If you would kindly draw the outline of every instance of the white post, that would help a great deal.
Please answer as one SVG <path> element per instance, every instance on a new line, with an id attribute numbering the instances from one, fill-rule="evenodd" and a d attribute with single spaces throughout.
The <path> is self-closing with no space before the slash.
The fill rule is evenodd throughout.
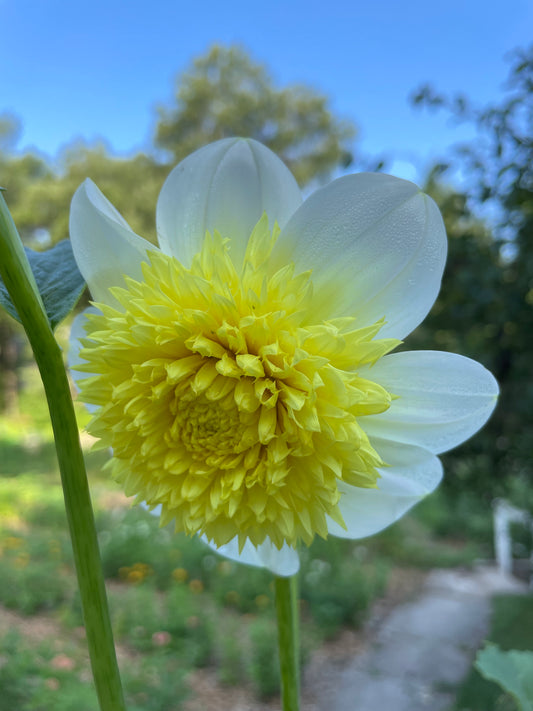
<path id="1" fill-rule="evenodd" d="M 496 499 L 493 504 L 494 528 L 494 542 L 496 559 L 498 567 L 501 573 L 505 575 L 512 575 L 512 544 L 510 527 L 511 523 L 521 523 L 527 526 L 530 521 L 530 515 L 526 511 L 518 509 L 502 499 Z"/>

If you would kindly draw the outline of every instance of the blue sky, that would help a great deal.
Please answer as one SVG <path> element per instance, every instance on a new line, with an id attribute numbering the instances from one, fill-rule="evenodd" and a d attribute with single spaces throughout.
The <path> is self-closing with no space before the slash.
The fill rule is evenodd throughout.
<path id="1" fill-rule="evenodd" d="M 323 0 L 269 1 L 186 2 L 163 0 L 94 0 L 90 3 L 61 0 L 0 0 L 1 41 L 0 46 L 0 109 L 18 113 L 24 126 L 20 147 L 31 146 L 52 157 L 71 140 L 105 138 L 114 151 L 125 154 L 147 146 L 155 120 L 155 105 L 171 102 L 175 74 L 185 69 L 193 57 L 204 52 L 213 42 L 244 44 L 257 60 L 267 64 L 276 83 L 306 82 L 330 96 L 336 114 L 355 121 L 359 128 L 359 148 L 368 154 L 387 153 L 396 155 L 398 172 L 419 179 L 433 159 L 444 156 L 448 146 L 471 133 L 441 115 L 413 110 L 408 103 L 409 94 L 427 80 L 443 91 L 460 90 L 482 103 L 497 99 L 508 70 L 503 56 L 514 47 L 527 45 L 531 40 L 533 5 L 529 0 L 450 0 L 438 3 L 380 0 L 370 2 Z"/>

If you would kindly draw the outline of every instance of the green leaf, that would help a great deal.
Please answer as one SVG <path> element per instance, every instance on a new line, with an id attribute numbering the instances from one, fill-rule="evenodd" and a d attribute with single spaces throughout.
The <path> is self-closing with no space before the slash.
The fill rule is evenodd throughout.
<path id="1" fill-rule="evenodd" d="M 476 659 L 475 666 L 486 679 L 496 682 L 515 699 L 521 711 L 533 711 L 533 651 L 519 651 L 513 650 L 504 652 L 497 645 L 487 644 L 485 648 L 479 652 Z"/>
<path id="2" fill-rule="evenodd" d="M 63 240 L 50 249 L 44 252 L 37 252 L 25 247 L 25 251 L 42 298 L 52 330 L 67 316 L 74 307 L 84 290 L 85 282 L 75 262 L 71 246 L 70 240 Z M 0 277 L 0 302 L 12 317 L 20 322 L 19 316 L 8 292 Z"/>

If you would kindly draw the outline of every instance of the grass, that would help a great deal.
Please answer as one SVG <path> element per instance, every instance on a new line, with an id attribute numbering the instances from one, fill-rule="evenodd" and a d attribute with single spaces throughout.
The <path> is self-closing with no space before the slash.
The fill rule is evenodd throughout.
<path id="1" fill-rule="evenodd" d="M 492 615 L 491 626 L 488 641 L 498 644 L 504 650 L 533 650 L 533 595 L 519 597 L 512 595 L 496 596 L 492 602 Z M 516 705 L 510 696 L 502 691 L 501 687 L 494 683 L 486 680 L 473 668 L 459 689 L 454 711 L 516 711 Z"/>

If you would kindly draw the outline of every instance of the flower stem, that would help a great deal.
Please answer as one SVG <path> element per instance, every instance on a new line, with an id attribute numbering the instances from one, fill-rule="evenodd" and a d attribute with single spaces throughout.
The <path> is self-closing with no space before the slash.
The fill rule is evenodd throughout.
<path id="1" fill-rule="evenodd" d="M 19 236 L 1 192 L 0 193 L 0 273 L 29 339 L 44 386 L 53 428 L 78 581 L 93 675 L 101 711 L 125 711 L 125 707 L 110 622 L 105 587 L 85 467 L 69 385 L 60 348 L 54 336 Z"/>
<path id="2" fill-rule="evenodd" d="M 278 630 L 279 656 L 280 660 L 282 707 L 283 711 L 299 711 L 299 634 L 297 596 L 297 575 L 289 577 L 275 576 L 275 590 Z"/>

